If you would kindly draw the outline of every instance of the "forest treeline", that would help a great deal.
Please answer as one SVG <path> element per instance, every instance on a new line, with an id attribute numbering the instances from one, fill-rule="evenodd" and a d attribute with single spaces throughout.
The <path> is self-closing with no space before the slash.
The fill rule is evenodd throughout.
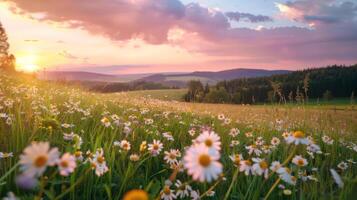
<path id="1" fill-rule="evenodd" d="M 229 81 L 223 81 L 218 83 L 214 86 L 204 85 L 199 81 L 190 81 L 188 84 L 188 92 L 184 97 L 185 101 L 192 102 L 226 103 L 247 104 L 262 103 L 277 102 L 281 103 L 294 102 L 302 103 L 308 101 L 309 98 L 330 100 L 335 97 L 341 98 L 346 97 L 354 98 L 354 95 L 357 91 L 357 64 L 350 66 L 341 66 L 335 65 L 322 68 L 308 69 L 281 75 L 275 75 L 267 77 L 237 79 Z"/>
<path id="2" fill-rule="evenodd" d="M 166 86 L 160 83 L 149 82 L 141 81 L 133 81 L 135 82 L 123 83 L 94 83 L 96 84 L 91 83 L 87 83 L 87 84 L 82 82 L 82 85 L 86 86 L 89 90 L 97 92 L 107 93 L 118 92 L 128 91 L 141 90 L 148 90 L 167 89 L 171 89 L 171 87 Z"/>

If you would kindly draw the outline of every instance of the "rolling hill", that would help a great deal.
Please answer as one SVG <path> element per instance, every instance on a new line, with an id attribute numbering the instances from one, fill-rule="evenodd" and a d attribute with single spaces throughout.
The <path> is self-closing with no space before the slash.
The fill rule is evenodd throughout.
<path id="1" fill-rule="evenodd" d="M 173 73 L 151 74 L 135 74 L 113 75 L 104 74 L 88 72 L 76 71 L 57 71 L 39 72 L 38 75 L 39 79 L 62 81 L 74 81 L 97 82 L 101 82 L 114 83 L 119 82 L 123 83 L 128 82 L 147 82 L 160 83 L 166 86 L 171 87 L 185 87 L 188 81 L 193 80 L 199 80 L 205 84 L 207 83 L 211 85 L 215 84 L 220 81 L 225 80 L 230 80 L 239 78 L 243 78 L 260 77 L 267 76 L 290 73 L 292 71 L 284 70 L 275 70 L 253 69 L 230 69 L 232 70 L 227 70 L 215 72 L 205 71 L 199 71 L 188 73 Z"/>

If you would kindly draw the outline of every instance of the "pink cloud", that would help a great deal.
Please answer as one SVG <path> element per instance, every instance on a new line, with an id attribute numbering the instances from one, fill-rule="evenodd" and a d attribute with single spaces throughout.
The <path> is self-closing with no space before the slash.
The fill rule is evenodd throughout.
<path id="1" fill-rule="evenodd" d="M 277 5 L 283 15 L 289 19 L 301 22 L 311 26 L 311 28 L 291 27 L 277 27 L 268 29 L 264 28 L 258 30 L 245 28 L 233 28 L 229 21 L 233 19 L 239 22 L 239 17 L 244 17 L 254 21 L 271 21 L 270 17 L 260 15 L 256 16 L 250 14 L 235 12 L 225 13 L 193 3 L 185 5 L 178 0 L 104 0 L 96 1 L 54 0 L 40 1 L 18 0 L 4 0 L 13 3 L 13 11 L 23 15 L 41 13 L 41 18 L 36 20 L 45 20 L 66 23 L 72 27 L 85 29 L 91 33 L 105 36 L 113 40 L 120 41 L 139 38 L 150 44 L 165 44 L 178 45 L 191 51 L 198 52 L 217 57 L 221 60 L 237 61 L 237 64 L 248 63 L 285 63 L 305 65 L 311 63 L 324 64 L 329 62 L 344 63 L 349 64 L 357 61 L 357 4 L 352 2 L 338 3 L 333 0 L 299 0 Z"/>

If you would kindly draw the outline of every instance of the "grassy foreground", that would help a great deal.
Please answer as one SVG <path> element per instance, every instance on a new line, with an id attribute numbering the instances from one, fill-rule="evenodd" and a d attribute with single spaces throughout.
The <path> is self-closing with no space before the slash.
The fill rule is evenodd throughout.
<path id="1" fill-rule="evenodd" d="M 0 195 L 25 199 L 133 199 L 135 194 L 140 199 L 288 199 L 352 199 L 356 196 L 357 170 L 355 162 L 357 158 L 356 134 L 357 130 L 356 111 L 348 108 L 340 110 L 327 108 L 284 106 L 243 106 L 200 104 L 194 104 L 171 101 L 164 101 L 124 93 L 116 94 L 98 94 L 85 92 L 74 88 L 56 85 L 25 78 L 13 78 L 0 73 Z M 40 142 L 48 142 L 51 148 L 58 148 L 58 153 L 41 151 Z M 204 174 L 203 179 L 195 177 L 194 174 Z M 57 159 L 50 163 L 52 157 Z"/>

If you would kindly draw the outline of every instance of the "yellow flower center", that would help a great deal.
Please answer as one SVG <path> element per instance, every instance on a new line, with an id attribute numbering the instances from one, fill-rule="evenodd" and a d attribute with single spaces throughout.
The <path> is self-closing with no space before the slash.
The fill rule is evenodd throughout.
<path id="1" fill-rule="evenodd" d="M 169 155 L 170 159 L 175 159 L 176 157 L 177 156 L 173 153 L 169 153 L 171 154 Z"/>
<path id="2" fill-rule="evenodd" d="M 105 161 L 105 158 L 102 156 L 98 156 L 100 157 L 97 157 L 97 161 L 100 165 L 101 164 Z"/>
<path id="3" fill-rule="evenodd" d="M 153 148 L 154 150 L 158 150 L 159 149 L 159 145 L 157 144 L 153 144 Z"/>
<path id="4" fill-rule="evenodd" d="M 295 131 L 293 135 L 295 138 L 302 138 L 306 135 L 301 131 Z"/>
<path id="5" fill-rule="evenodd" d="M 164 194 L 169 195 L 171 194 L 171 191 L 169 187 L 167 186 L 165 186 L 164 191 L 163 189 Z"/>
<path id="6" fill-rule="evenodd" d="M 61 161 L 60 164 L 61 167 L 66 168 L 70 165 L 69 164 L 67 161 Z"/>
<path id="7" fill-rule="evenodd" d="M 239 155 L 236 155 L 235 158 L 234 162 L 237 166 L 238 165 L 240 164 L 240 160 L 241 160 Z"/>
<path id="8" fill-rule="evenodd" d="M 265 169 L 269 168 L 268 167 L 268 166 L 267 162 L 263 161 L 262 160 L 259 164 L 260 168 Z"/>
<path id="9" fill-rule="evenodd" d="M 297 163 L 299 166 L 303 166 L 305 163 L 303 159 L 299 159 L 297 162 Z"/>
<path id="10" fill-rule="evenodd" d="M 206 141 L 205 139 L 205 144 L 207 147 L 211 147 L 213 145 L 213 141 L 211 139 L 207 139 Z"/>
<path id="11" fill-rule="evenodd" d="M 81 155 L 81 151 L 76 151 L 74 155 L 76 156 L 74 157 L 80 157 Z"/>
<path id="12" fill-rule="evenodd" d="M 48 160 L 48 157 L 45 155 L 40 155 L 42 156 L 38 156 L 35 160 L 34 165 L 39 168 L 45 166 Z"/>
<path id="13" fill-rule="evenodd" d="M 251 166 L 252 164 L 253 163 L 249 160 L 246 160 L 245 163 L 246 165 Z"/>
<path id="14" fill-rule="evenodd" d="M 210 165 L 211 161 L 211 160 L 210 156 L 206 154 L 203 154 L 199 156 L 199 164 L 204 167 L 208 167 Z"/>

